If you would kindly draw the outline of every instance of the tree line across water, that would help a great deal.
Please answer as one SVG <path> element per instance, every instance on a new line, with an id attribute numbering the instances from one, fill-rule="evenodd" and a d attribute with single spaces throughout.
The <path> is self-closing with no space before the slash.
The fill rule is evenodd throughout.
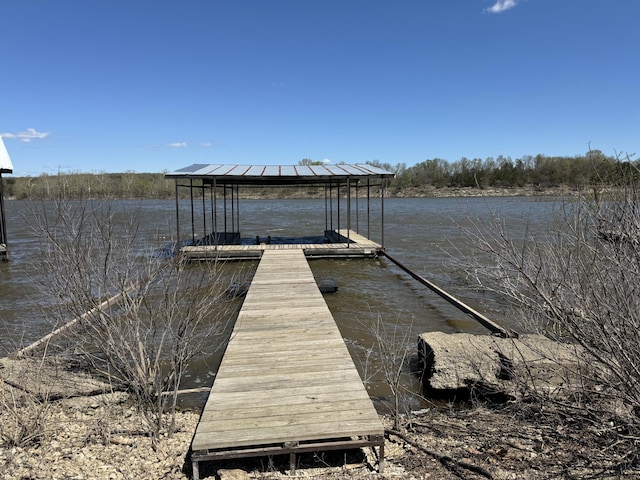
<path id="1" fill-rule="evenodd" d="M 423 189 L 472 188 L 517 188 L 530 187 L 543 190 L 561 187 L 578 190 L 587 186 L 616 184 L 619 179 L 640 178 L 640 162 L 627 155 L 623 157 L 606 155 L 599 150 L 590 150 L 585 155 L 573 156 L 525 156 L 515 160 L 503 156 L 471 159 L 465 158 L 452 162 L 438 158 L 429 159 L 408 167 L 403 163 L 394 165 L 377 161 L 366 162 L 393 172 L 397 175 L 390 180 L 387 191 L 392 195 L 401 195 Z M 42 174 L 38 176 L 18 177 L 9 176 L 4 179 L 4 197 L 19 199 L 39 199 L 62 195 L 66 198 L 113 198 L 120 199 L 141 198 L 160 199 L 173 198 L 175 194 L 174 182 L 165 178 L 163 173 L 139 173 L 129 171 L 122 173 L 60 173 L 56 175 Z M 286 194 L 279 189 L 268 189 L 257 192 L 258 196 L 292 196 L 291 191 Z M 301 196 L 313 195 L 307 189 L 295 192 Z M 298 164 L 307 165 L 321 163 L 305 159 Z M 187 188 L 181 194 L 188 195 Z"/>

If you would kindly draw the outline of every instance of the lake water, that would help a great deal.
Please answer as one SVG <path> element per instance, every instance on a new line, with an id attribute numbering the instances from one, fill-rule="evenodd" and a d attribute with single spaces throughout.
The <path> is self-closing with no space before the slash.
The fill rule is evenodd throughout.
<path id="1" fill-rule="evenodd" d="M 473 252 L 473 244 L 462 230 L 474 223 L 489 223 L 493 214 L 498 214 L 512 232 L 518 232 L 525 224 L 532 228 L 549 226 L 556 199 L 523 197 L 501 197 L 497 198 L 453 198 L 385 199 L 384 245 L 389 253 L 416 272 L 448 291 L 485 315 L 506 326 L 513 326 L 505 314 L 499 299 L 473 291 L 456 263 Z M 379 354 L 366 355 L 375 341 L 369 327 L 380 318 L 387 331 L 409 332 L 412 354 L 419 333 L 429 331 L 488 333 L 484 328 L 418 283 L 385 258 L 378 259 L 312 260 L 310 264 L 315 276 L 335 279 L 340 287 L 337 293 L 324 296 L 362 375 L 372 379 L 368 386 L 373 397 L 385 397 L 388 392 L 379 374 L 373 374 L 379 367 Z M 39 305 L 43 302 L 34 281 L 41 275 L 32 260 L 38 249 L 39 240 L 35 238 L 28 221 L 29 203 L 9 200 L 6 204 L 10 262 L 0 264 L 0 349 L 7 352 L 36 340 L 51 331 L 52 326 L 42 315 Z M 241 200 L 240 229 L 243 237 L 320 235 L 325 228 L 324 200 Z M 144 200 L 115 202 L 118 209 L 137 212 L 142 220 L 139 235 L 142 244 L 149 246 L 149 254 L 167 244 L 175 233 L 175 201 Z M 210 385 L 220 357 L 215 356 L 194 361 L 184 386 Z M 371 239 L 380 240 L 377 205 L 372 212 Z M 419 391 L 419 384 L 406 368 L 404 381 L 409 389 Z M 361 233 L 368 234 L 362 214 L 360 220 Z"/>

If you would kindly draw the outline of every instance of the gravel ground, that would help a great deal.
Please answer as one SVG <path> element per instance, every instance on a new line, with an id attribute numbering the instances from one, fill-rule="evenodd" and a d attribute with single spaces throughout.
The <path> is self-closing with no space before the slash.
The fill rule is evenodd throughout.
<path id="1" fill-rule="evenodd" d="M 552 425 L 528 421 L 506 409 L 500 411 L 478 407 L 445 411 L 434 409 L 405 420 L 405 428 L 397 434 L 389 433 L 386 442 L 386 462 L 384 475 L 375 471 L 376 460 L 371 451 L 339 452 L 301 455 L 299 468 L 293 474 L 287 471 L 287 459 L 243 459 L 221 465 L 203 464 L 202 475 L 225 480 L 313 478 L 342 479 L 469 479 L 626 478 L 640 478 L 640 470 L 629 468 L 622 473 L 616 466 L 624 462 L 624 452 L 615 444 L 615 437 L 605 432 L 590 431 L 583 425 Z M 144 432 L 144 424 L 126 394 L 118 393 L 52 401 L 45 404 L 34 403 L 14 389 L 0 384 L 3 406 L 0 410 L 0 425 L 3 443 L 0 453 L 0 478 L 28 480 L 48 479 L 189 479 L 188 450 L 199 415 L 191 411 L 177 412 L 176 431 L 171 437 L 164 432 L 155 446 Z M 9 439 L 16 438 L 19 423 L 28 426 L 22 433 L 32 437 L 23 447 L 11 445 Z"/>
<path id="2" fill-rule="evenodd" d="M 16 431 L 18 415 L 34 431 L 42 429 L 39 435 L 23 447 L 8 445 L 5 438 L 4 448 L 0 449 L 0 478 L 25 479 L 183 479 L 187 477 L 181 472 L 199 415 L 192 412 L 179 412 L 176 417 L 176 432 L 170 437 L 163 433 L 157 445 L 152 445 L 151 438 L 143 434 L 145 429 L 135 407 L 131 406 L 126 395 L 117 393 L 86 398 L 62 400 L 50 403 L 37 420 L 20 409 L 34 409 L 33 405 L 23 405 L 16 413 L 16 408 L 6 409 L 0 413 L 0 427 L 5 437 Z"/>
<path id="3" fill-rule="evenodd" d="M 299 455 L 298 469 L 293 473 L 288 471 L 288 457 L 242 459 L 221 464 L 203 463 L 200 476 L 225 480 L 313 478 L 340 479 L 524 479 L 640 478 L 640 436 L 617 420 L 584 422 L 585 416 L 568 417 L 558 412 L 540 410 L 523 402 L 499 408 L 450 406 L 430 409 L 403 419 L 403 429 L 392 432 L 390 418 L 383 416 L 388 432 L 385 444 L 385 469 L 383 475 L 376 472 L 376 459 L 370 449 Z M 190 474 L 189 448 L 199 417 L 199 412 L 181 411 L 176 414 L 173 434 L 163 431 L 155 443 L 149 436 L 143 419 L 127 394 L 119 392 L 104 394 L 108 385 L 98 383 L 84 374 L 70 372 L 55 362 L 45 367 L 34 361 L 11 361 L 4 359 L 0 364 L 0 478 L 25 480 L 86 479 L 188 479 Z M 48 381 L 47 400 L 41 401 L 43 387 Z M 28 373 L 38 370 L 40 377 L 32 377 Z"/>

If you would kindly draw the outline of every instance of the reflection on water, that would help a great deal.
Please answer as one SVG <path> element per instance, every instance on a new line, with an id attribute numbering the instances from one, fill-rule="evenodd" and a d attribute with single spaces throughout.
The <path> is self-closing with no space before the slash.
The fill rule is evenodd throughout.
<path id="1" fill-rule="evenodd" d="M 386 199 L 385 204 L 385 248 L 398 260 L 491 318 L 508 326 L 499 299 L 470 290 L 454 266 L 455 262 L 472 251 L 472 244 L 461 228 L 489 222 L 492 213 L 498 213 L 509 229 L 517 232 L 525 222 L 533 228 L 551 223 L 554 199 L 488 198 Z M 366 355 L 375 343 L 370 328 L 376 319 L 409 332 L 416 342 L 418 333 L 431 331 L 487 333 L 481 326 L 405 274 L 390 262 L 380 258 L 372 260 L 312 260 L 310 264 L 315 276 L 335 279 L 340 287 L 337 293 L 324 295 L 328 305 L 364 378 L 373 375 L 373 381 L 368 387 L 372 396 L 385 396 L 387 392 L 377 372 L 376 356 Z M 32 261 L 39 243 L 24 218 L 29 212 L 28 202 L 6 201 L 10 262 L 0 265 L 0 349 L 10 350 L 33 341 L 51 331 L 52 327 L 42 316 L 39 306 L 42 302 L 34 280 L 44 280 Z M 247 200 L 240 202 L 240 228 L 243 238 L 321 235 L 325 227 L 324 200 Z M 151 254 L 167 246 L 175 232 L 175 203 L 171 201 L 116 201 L 117 208 L 137 214 L 141 220 L 139 235 L 141 251 Z M 213 348 L 192 363 L 186 386 L 210 385 L 223 350 Z M 244 266 L 242 275 L 250 278 L 254 262 Z M 416 380 L 407 373 L 405 382 L 417 389 Z M 372 239 L 379 241 L 379 224 L 373 227 Z M 361 225 L 361 232 L 366 234 L 366 226 Z M 232 270 L 240 267 L 229 264 Z M 231 301 L 241 303 L 241 298 Z"/>

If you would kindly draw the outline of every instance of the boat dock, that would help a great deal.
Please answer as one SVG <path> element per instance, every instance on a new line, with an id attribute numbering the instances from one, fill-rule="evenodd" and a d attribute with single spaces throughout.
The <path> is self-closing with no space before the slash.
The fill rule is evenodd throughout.
<path id="1" fill-rule="evenodd" d="M 184 246 L 179 251 L 180 255 L 187 260 L 196 261 L 219 260 L 256 260 L 262 257 L 263 252 L 269 250 L 286 250 L 291 249 L 302 250 L 307 258 L 372 258 L 378 256 L 382 250 L 381 245 L 351 230 L 343 229 L 337 229 L 325 232 L 325 241 L 309 243 L 284 243 L 276 242 L 272 243 L 238 244 Z"/>
<path id="2" fill-rule="evenodd" d="M 353 362 L 337 326 L 319 290 L 301 247 L 274 248 L 264 245 L 260 251 L 262 256 L 240 312 L 192 442 L 192 462 L 194 479 L 199 479 L 199 466 L 201 462 L 234 458 L 289 454 L 291 471 L 296 468 L 296 453 L 378 446 L 378 469 L 382 472 L 384 453 L 384 429 Z"/>

